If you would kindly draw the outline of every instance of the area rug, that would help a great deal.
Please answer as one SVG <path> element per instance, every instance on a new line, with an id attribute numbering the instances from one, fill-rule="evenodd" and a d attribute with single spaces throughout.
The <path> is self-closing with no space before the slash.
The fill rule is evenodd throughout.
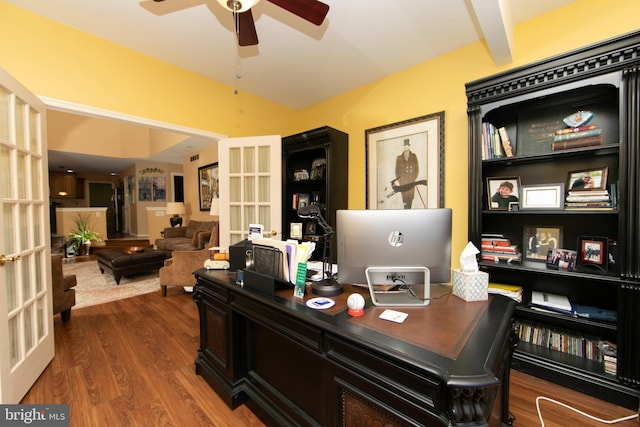
<path id="1" fill-rule="evenodd" d="M 119 286 L 115 281 L 112 275 L 106 272 L 101 274 L 96 260 L 91 261 L 63 264 L 63 271 L 65 275 L 71 274 L 75 274 L 77 279 L 76 294 L 76 303 L 74 309 L 95 305 L 131 297 L 156 291 L 160 293 L 159 276 L 158 271 L 134 275 L 126 277 L 121 277 Z"/>

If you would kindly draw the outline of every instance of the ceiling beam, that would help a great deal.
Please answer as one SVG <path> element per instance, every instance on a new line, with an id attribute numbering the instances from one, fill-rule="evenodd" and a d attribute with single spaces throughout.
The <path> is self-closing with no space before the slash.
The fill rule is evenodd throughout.
<path id="1" fill-rule="evenodd" d="M 513 28 L 510 10 L 508 6 L 508 0 L 470 0 L 470 3 L 481 31 L 494 62 L 498 66 L 504 65 L 513 61 L 512 48 L 513 32 Z"/>

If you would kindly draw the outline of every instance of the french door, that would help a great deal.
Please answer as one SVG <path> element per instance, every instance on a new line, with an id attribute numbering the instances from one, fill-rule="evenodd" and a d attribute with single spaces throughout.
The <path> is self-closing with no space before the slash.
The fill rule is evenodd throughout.
<path id="1" fill-rule="evenodd" d="M 0 403 L 7 404 L 19 402 L 53 358 L 54 354 L 49 223 L 47 161 L 44 103 L 5 71 L 0 68 L 0 226 L 2 230 L 0 237 L 0 344 Z"/>
<path id="2" fill-rule="evenodd" d="M 249 224 L 263 224 L 265 237 L 282 238 L 281 202 L 282 192 L 282 141 L 279 135 L 223 139 L 219 141 L 220 222 L 220 247 L 227 247 L 248 237 Z"/>

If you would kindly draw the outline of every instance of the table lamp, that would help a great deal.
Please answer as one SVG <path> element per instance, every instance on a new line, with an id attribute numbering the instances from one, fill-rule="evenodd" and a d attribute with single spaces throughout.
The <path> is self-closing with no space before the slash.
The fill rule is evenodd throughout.
<path id="1" fill-rule="evenodd" d="M 168 202 L 166 207 L 165 214 L 172 215 L 170 221 L 171 227 L 177 227 L 182 225 L 183 221 L 181 215 L 185 214 L 185 208 L 184 203 L 180 202 Z"/>
<path id="2" fill-rule="evenodd" d="M 323 272 L 323 280 L 321 281 L 312 283 L 312 293 L 323 296 L 335 296 L 341 294 L 343 290 L 342 286 L 336 282 L 332 272 L 331 243 L 334 232 L 332 228 L 322 216 L 318 205 L 309 205 L 299 208 L 297 212 L 299 218 L 306 219 L 315 219 L 324 231 L 323 258 L 322 256 Z"/>

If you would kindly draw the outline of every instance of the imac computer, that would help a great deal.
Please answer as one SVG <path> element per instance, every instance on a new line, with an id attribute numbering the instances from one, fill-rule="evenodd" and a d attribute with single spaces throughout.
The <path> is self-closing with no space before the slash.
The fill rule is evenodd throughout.
<path id="1" fill-rule="evenodd" d="M 447 208 L 430 209 L 388 210 L 338 210 L 336 220 L 338 283 L 368 285 L 371 292 L 372 301 L 375 305 L 404 306 L 429 305 L 429 287 L 431 283 L 449 283 L 451 276 L 451 245 L 452 211 Z"/>

